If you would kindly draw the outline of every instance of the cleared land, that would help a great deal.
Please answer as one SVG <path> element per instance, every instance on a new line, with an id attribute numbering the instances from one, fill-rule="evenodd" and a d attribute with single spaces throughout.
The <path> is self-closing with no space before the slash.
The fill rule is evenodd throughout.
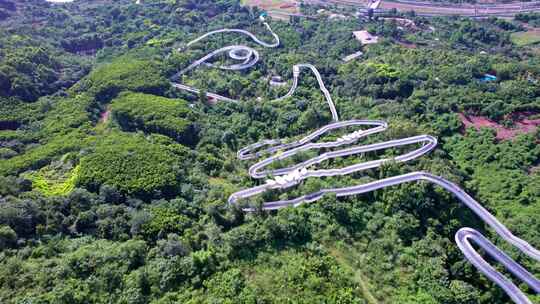
<path id="1" fill-rule="evenodd" d="M 531 45 L 540 43 L 540 29 L 534 29 L 523 32 L 519 32 L 511 34 L 511 39 L 516 45 L 521 46 Z"/>
<path id="2" fill-rule="evenodd" d="M 249 6 L 255 6 L 260 8 L 264 10 L 269 13 L 272 17 L 280 19 L 285 17 L 288 18 L 288 14 L 296 14 L 299 12 L 297 6 L 297 2 L 293 0 L 241 0 L 242 5 Z"/>
<path id="3" fill-rule="evenodd" d="M 473 127 L 477 129 L 484 128 L 490 128 L 495 129 L 497 133 L 496 138 L 500 140 L 504 140 L 511 139 L 520 134 L 527 133 L 535 132 L 538 126 L 540 126 L 540 119 L 530 119 L 527 117 L 533 115 L 530 113 L 517 113 L 514 122 L 514 128 L 508 128 L 486 117 L 480 116 L 470 116 L 460 113 L 459 116 L 465 128 Z"/>

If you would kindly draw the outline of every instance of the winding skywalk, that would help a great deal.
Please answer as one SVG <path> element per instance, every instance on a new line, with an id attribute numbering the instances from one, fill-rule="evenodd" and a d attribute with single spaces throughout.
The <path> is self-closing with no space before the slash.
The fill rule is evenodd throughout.
<path id="1" fill-rule="evenodd" d="M 260 58 L 259 52 L 251 47 L 244 45 L 230 45 L 215 50 L 195 61 L 171 77 L 171 85 L 176 88 L 196 94 L 200 94 L 201 90 L 187 85 L 178 83 L 182 75 L 185 74 L 201 65 L 205 65 L 211 67 L 226 70 L 237 71 L 250 68 L 256 64 Z M 319 72 L 316 67 L 310 64 L 297 64 L 293 66 L 293 82 L 289 91 L 283 96 L 270 101 L 280 101 L 293 95 L 297 87 L 301 70 L 303 68 L 310 69 L 315 76 L 322 92 L 330 108 L 333 121 L 339 121 L 338 115 L 331 96 L 329 92 L 326 88 Z M 256 43 L 264 47 L 271 48 L 277 48 L 280 44 L 280 40 L 278 35 L 274 33 L 269 24 L 263 21 L 264 25 L 274 38 L 274 42 L 268 43 L 257 38 L 255 35 L 248 31 L 240 29 L 222 29 L 209 32 L 189 42 L 183 47 L 179 48 L 177 51 L 182 51 L 198 42 L 216 34 L 225 33 L 237 33 L 245 35 L 252 39 Z M 207 61 L 221 54 L 227 54 L 229 58 L 241 62 L 236 64 L 226 65 L 215 65 Z M 207 91 L 206 96 L 215 100 L 236 103 L 240 101 Z"/>
<path id="2" fill-rule="evenodd" d="M 233 193 L 228 200 L 228 204 L 236 204 L 243 200 L 263 193 L 270 190 L 282 190 L 299 184 L 305 179 L 312 177 L 342 176 L 381 166 L 389 161 L 403 162 L 415 159 L 433 150 L 438 142 L 435 137 L 424 135 L 360 146 L 356 146 L 324 153 L 318 156 L 289 167 L 270 170 L 262 170 L 274 162 L 293 156 L 300 152 L 313 149 L 334 148 L 354 143 L 367 135 L 383 131 L 388 127 L 383 121 L 352 120 L 330 124 L 295 142 L 282 144 L 280 140 L 267 140 L 248 146 L 238 152 L 238 159 L 252 159 L 267 153 L 276 153 L 256 163 L 249 168 L 250 177 L 259 179 L 274 175 L 274 179 L 267 179 L 264 184 Z M 254 212 L 259 208 L 263 210 L 275 210 L 291 206 L 295 207 L 305 203 L 312 203 L 322 198 L 327 194 L 333 194 L 337 197 L 342 197 L 361 194 L 405 183 L 417 181 L 425 181 L 433 183 L 450 192 L 470 209 L 502 238 L 533 259 L 540 262 L 540 252 L 525 241 L 515 236 L 489 212 L 457 185 L 441 177 L 425 172 L 410 173 L 350 187 L 324 189 L 292 199 L 266 202 L 259 207 L 249 206 L 242 209 L 246 212 Z M 464 227 L 455 234 L 455 242 L 468 260 L 491 280 L 502 288 L 515 303 L 532 304 L 526 295 L 511 281 L 485 261 L 472 245 L 471 242 L 483 249 L 495 260 L 499 262 L 518 279 L 524 282 L 536 293 L 540 293 L 540 281 L 529 272 L 496 247 L 480 233 L 472 228 Z M 343 168 L 331 169 L 312 169 L 313 166 L 330 159 L 413 144 L 422 144 L 419 148 L 399 156 L 358 163 Z M 311 142 L 326 132 L 337 128 L 361 125 L 371 125 L 375 127 L 365 130 L 358 130 L 330 142 L 315 143 Z M 261 151 L 251 152 L 264 146 L 272 146 Z"/>
<path id="3" fill-rule="evenodd" d="M 331 96 L 329 92 L 326 88 L 319 72 L 316 67 L 311 64 L 297 64 L 293 66 L 293 83 L 289 91 L 283 96 L 273 100 L 274 101 L 280 101 L 293 95 L 297 87 L 301 68 L 307 68 L 311 70 L 314 75 L 315 75 L 321 91 L 322 91 L 329 106 L 332 116 L 333 121 L 338 121 L 339 119 L 336 109 Z"/>
<path id="4" fill-rule="evenodd" d="M 178 83 L 181 76 L 203 64 L 210 67 L 214 67 L 219 69 L 236 71 L 246 69 L 251 67 L 257 63 L 260 57 L 259 52 L 251 47 L 243 45 L 230 45 L 215 50 L 195 61 L 171 77 L 171 85 L 176 88 L 197 94 L 200 94 L 200 89 Z M 209 32 L 189 42 L 183 47 L 178 49 L 179 52 L 211 36 L 222 33 L 237 33 L 245 35 L 252 39 L 256 43 L 264 47 L 273 48 L 278 47 L 280 43 L 279 36 L 275 34 L 267 22 L 262 21 L 264 25 L 274 38 L 273 43 L 268 43 L 258 39 L 255 35 L 248 31 L 240 29 L 222 29 Z M 230 65 L 215 65 L 208 62 L 210 59 L 224 53 L 230 57 L 228 58 L 242 62 Z M 233 102 L 235 103 L 239 101 L 213 93 L 206 93 L 207 97 L 214 99 L 218 101 Z"/>
<path id="5" fill-rule="evenodd" d="M 373 168 L 377 168 L 388 162 L 405 162 L 425 155 L 436 147 L 437 139 L 429 135 L 422 135 L 372 144 L 349 147 L 366 136 L 384 131 L 388 128 L 387 122 L 376 120 L 355 120 L 340 121 L 336 108 L 318 70 L 312 64 L 298 64 L 293 66 L 293 83 L 287 94 L 274 100 L 279 101 L 292 96 L 297 88 L 301 68 L 310 69 L 314 74 L 329 106 L 333 122 L 314 131 L 299 140 L 268 139 L 250 145 L 238 151 L 237 156 L 240 160 L 250 160 L 270 155 L 249 168 L 250 176 L 257 179 L 267 178 L 264 184 L 233 193 L 228 200 L 228 204 L 238 204 L 242 201 L 272 190 L 283 190 L 297 185 L 307 178 L 316 177 L 342 176 Z M 487 210 L 455 184 L 441 177 L 425 172 L 414 172 L 367 183 L 348 187 L 324 189 L 292 199 L 266 202 L 259 206 L 249 206 L 242 208 L 246 213 L 258 210 L 274 210 L 314 202 L 329 194 L 341 197 L 361 194 L 405 183 L 420 181 L 433 183 L 450 192 L 489 226 L 503 239 L 536 261 L 540 261 L 540 252 L 528 243 L 514 235 Z M 463 227 L 455 235 L 455 241 L 467 260 L 492 281 L 502 288 L 515 303 L 524 304 L 532 304 L 529 298 L 509 279 L 495 269 L 477 252 L 472 243 L 485 250 L 487 254 L 500 263 L 518 279 L 527 284 L 533 292 L 540 293 L 540 281 L 529 272 L 490 242 L 479 232 L 471 228 Z M 259 53 L 253 48 L 242 45 L 231 45 L 216 50 L 195 61 L 172 77 L 173 87 L 199 94 L 198 89 L 174 82 L 184 74 L 203 64 L 208 66 L 226 70 L 239 70 L 251 67 L 259 60 Z M 362 154 L 407 145 L 420 146 L 415 149 L 402 155 L 358 163 L 341 168 L 327 169 L 314 169 L 317 165 L 332 159 Z M 219 33 L 240 33 L 248 36 L 259 45 L 266 47 L 277 47 L 280 43 L 279 38 L 265 21 L 263 22 L 274 38 L 274 43 L 265 43 L 248 31 L 236 29 L 225 29 L 209 32 L 188 43 L 188 47 L 212 35 Z M 329 151 L 286 168 L 272 169 L 264 169 L 273 163 L 296 155 L 305 151 L 321 149 L 330 150 L 335 148 L 339 150 Z M 356 131 L 344 135 L 332 141 L 314 142 L 328 132 L 347 127 L 357 127 Z M 230 58 L 241 62 L 227 66 L 217 65 L 207 62 L 213 57 L 223 53 L 227 54 Z M 234 102 L 239 101 L 208 92 L 207 96 L 223 101 Z"/>

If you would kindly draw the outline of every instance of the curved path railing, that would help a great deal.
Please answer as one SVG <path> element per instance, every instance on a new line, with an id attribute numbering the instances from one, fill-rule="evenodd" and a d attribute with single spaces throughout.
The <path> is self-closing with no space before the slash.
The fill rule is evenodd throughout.
<path id="1" fill-rule="evenodd" d="M 273 175 L 264 184 L 233 193 L 228 200 L 228 204 L 237 204 L 240 200 L 249 198 L 271 190 L 285 189 L 297 185 L 306 178 L 315 177 L 340 176 L 378 167 L 390 161 L 403 162 L 417 158 L 433 150 L 437 143 L 437 139 L 428 135 L 422 135 L 361 146 L 355 146 L 323 153 L 318 156 L 285 168 L 273 169 L 264 169 L 273 163 L 309 150 L 337 148 L 355 143 L 363 137 L 386 130 L 387 122 L 375 120 L 356 120 L 340 121 L 335 106 L 318 70 L 312 64 L 298 64 L 293 66 L 293 83 L 287 94 L 273 101 L 280 101 L 293 95 L 297 87 L 301 68 L 309 68 L 316 76 L 319 86 L 329 104 L 333 122 L 313 132 L 299 140 L 288 142 L 280 139 L 264 140 L 239 150 L 237 155 L 240 160 L 249 160 L 268 154 L 272 155 L 256 163 L 249 168 L 250 177 L 261 179 Z M 455 184 L 443 178 L 424 172 L 415 172 L 349 187 L 324 189 L 292 199 L 266 202 L 259 207 L 263 210 L 272 210 L 314 202 L 322 198 L 326 194 L 334 194 L 339 197 L 361 194 L 396 185 L 416 181 L 429 181 L 449 191 L 468 207 L 502 238 L 536 261 L 540 261 L 540 252 L 525 241 L 515 236 L 487 210 Z M 465 256 L 475 267 L 503 289 L 515 303 L 532 303 L 522 291 L 511 281 L 491 266 L 480 256 L 470 242 L 474 242 L 519 279 L 524 282 L 536 293 L 540 293 L 540 281 L 495 246 L 477 231 L 471 228 L 462 228 L 455 235 L 456 243 Z M 251 67 L 259 61 L 259 53 L 253 48 L 242 45 L 231 45 L 216 50 L 197 60 L 173 76 L 172 81 L 178 80 L 180 76 L 202 64 L 226 70 L 239 70 Z M 316 170 L 311 167 L 331 159 L 407 145 L 419 145 L 420 147 L 402 155 L 358 163 L 341 168 Z M 265 47 L 277 47 L 280 43 L 279 38 L 265 21 L 264 24 L 274 37 L 274 43 L 265 43 L 248 31 L 235 29 L 225 29 L 209 32 L 188 43 L 188 47 L 201 40 L 218 33 L 240 33 L 248 36 L 255 42 Z M 359 127 L 369 125 L 369 129 L 360 129 L 331 141 L 321 142 L 314 142 L 327 132 L 347 127 Z M 226 52 L 230 58 L 241 62 L 226 66 L 207 63 L 210 58 Z M 199 94 L 198 89 L 173 82 L 173 87 Z M 212 93 L 206 95 L 218 100 L 238 102 L 235 100 Z M 259 208 L 253 206 L 249 206 L 242 209 L 247 212 L 253 212 Z"/>
<path id="2" fill-rule="evenodd" d="M 216 50 L 195 61 L 191 64 L 171 77 L 171 83 L 173 87 L 193 93 L 198 94 L 200 93 L 200 89 L 185 85 L 177 82 L 183 74 L 184 74 L 203 64 L 225 70 L 231 70 L 235 71 L 249 68 L 256 64 L 259 59 L 259 55 L 258 51 L 248 46 L 242 45 L 231 45 Z M 257 38 L 255 35 L 248 31 L 239 29 L 222 29 L 209 32 L 187 43 L 184 48 L 179 48 L 178 51 L 182 51 L 183 49 L 192 45 L 210 36 L 221 33 L 239 33 L 248 36 L 256 43 L 262 46 L 272 48 L 279 46 L 280 42 L 278 35 L 274 33 L 268 23 L 262 22 L 274 38 L 274 42 L 270 43 L 265 42 Z M 239 63 L 225 66 L 221 65 L 217 66 L 207 62 L 209 59 L 225 52 L 233 60 L 242 61 Z M 206 93 L 207 97 L 209 97 L 219 101 L 238 102 L 238 100 L 226 97 L 213 93 Z"/>
<path id="3" fill-rule="evenodd" d="M 258 162 L 249 168 L 249 174 L 254 178 L 263 178 L 272 174 L 275 179 L 267 179 L 264 184 L 233 193 L 228 200 L 228 204 L 236 204 L 241 200 L 261 194 L 269 190 L 284 189 L 298 184 L 306 178 L 345 175 L 380 166 L 389 161 L 403 162 L 422 156 L 435 148 L 437 141 L 433 136 L 423 135 L 373 144 L 349 148 L 325 153 L 290 167 L 264 171 L 260 170 L 274 162 L 293 156 L 302 151 L 314 149 L 337 147 L 355 142 L 366 135 L 382 131 L 387 128 L 385 122 L 352 120 L 328 125 L 316 131 L 297 142 L 275 146 L 280 141 L 265 141 L 246 147 L 238 152 L 239 159 L 250 159 L 263 153 L 246 154 L 267 144 L 274 146 L 263 151 L 274 152 L 283 151 Z M 525 241 L 515 236 L 487 210 L 455 184 L 443 178 L 424 172 L 414 172 L 407 174 L 388 178 L 356 186 L 339 188 L 329 188 L 288 200 L 265 202 L 260 208 L 264 210 L 274 210 L 314 202 L 322 198 L 326 194 L 334 194 L 338 197 L 354 195 L 413 181 L 428 181 L 440 186 L 449 191 L 469 208 L 502 238 L 533 259 L 540 261 L 540 252 Z M 501 287 L 515 303 L 533 304 L 525 294 L 512 282 L 486 262 L 471 245 L 471 241 L 475 243 L 522 281 L 526 283 L 534 292 L 540 293 L 540 281 L 490 242 L 477 231 L 471 228 L 462 228 L 455 235 L 456 243 L 467 259 L 479 270 L 495 283 Z M 337 169 L 312 170 L 307 168 L 326 160 L 394 147 L 422 143 L 421 147 L 399 156 L 360 163 Z M 315 143 L 310 142 L 327 131 L 341 127 L 372 124 L 379 126 L 366 130 L 356 131 L 331 142 Z M 254 212 L 258 208 L 251 206 L 242 209 L 247 212 Z"/>
<path id="4" fill-rule="evenodd" d="M 274 101 L 280 101 L 293 95 L 297 87 L 301 68 L 309 68 L 316 77 L 321 91 L 322 91 L 329 106 L 332 115 L 333 121 L 338 121 L 339 119 L 336 109 L 331 96 L 329 92 L 326 88 L 319 72 L 316 67 L 311 64 L 297 64 L 293 66 L 293 83 L 290 89 L 287 94 L 283 96 L 273 100 Z"/>
<path id="5" fill-rule="evenodd" d="M 236 71 L 250 68 L 258 62 L 260 55 L 258 51 L 248 46 L 242 45 L 232 45 L 217 49 L 197 60 L 171 77 L 171 85 L 176 88 L 187 91 L 192 93 L 199 94 L 201 90 L 177 82 L 181 76 L 201 65 L 205 65 L 225 70 L 231 70 Z M 293 95 L 297 87 L 301 68 L 307 68 L 311 70 L 315 76 L 327 102 L 330 108 L 333 121 L 339 120 L 337 112 L 329 91 L 326 88 L 319 72 L 316 67 L 310 64 L 297 64 L 293 66 L 293 83 L 287 94 L 271 101 L 280 101 Z M 279 36 L 275 34 L 267 22 L 262 22 L 274 38 L 274 42 L 270 44 L 259 39 L 249 31 L 238 29 L 222 29 L 209 32 L 187 43 L 185 47 L 177 49 L 180 51 L 210 36 L 221 33 L 237 33 L 245 35 L 249 37 L 256 43 L 264 47 L 271 48 L 279 47 L 280 41 Z M 237 64 L 227 65 L 216 65 L 206 62 L 214 57 L 225 52 L 230 58 L 241 62 Z M 222 96 L 218 94 L 207 92 L 206 96 L 219 101 L 238 102 L 238 100 Z"/>
<path id="6" fill-rule="evenodd" d="M 285 189 L 296 185 L 306 178 L 315 177 L 342 176 L 381 166 L 389 161 L 402 162 L 415 159 L 433 150 L 437 143 L 437 139 L 428 135 L 423 135 L 360 146 L 356 146 L 323 153 L 318 156 L 285 168 L 265 170 L 271 164 L 309 150 L 336 148 L 352 144 L 364 137 L 387 129 L 387 122 L 372 120 L 359 120 L 339 121 L 331 96 L 328 100 L 335 122 L 322 127 L 299 140 L 287 143 L 282 140 L 265 140 L 248 146 L 238 151 L 237 155 L 240 160 L 247 160 L 257 158 L 267 154 L 274 154 L 250 166 L 249 173 L 251 177 L 259 179 L 269 176 L 274 176 L 261 185 L 233 193 L 228 200 L 228 204 L 235 204 L 244 199 L 259 195 L 270 190 Z M 292 199 L 266 202 L 260 208 L 264 210 L 274 210 L 314 202 L 322 198 L 326 194 L 334 194 L 338 197 L 354 195 L 413 181 L 429 181 L 449 191 L 469 208 L 501 237 L 535 260 L 540 262 L 540 252 L 525 241 L 515 236 L 487 210 L 455 184 L 443 178 L 424 172 L 414 172 L 412 173 L 384 179 L 365 184 L 349 187 L 324 189 Z M 532 303 L 518 287 L 484 260 L 472 246 L 471 242 L 475 243 L 522 281 L 526 283 L 534 292 L 540 293 L 540 281 L 491 243 L 477 231 L 471 228 L 462 228 L 455 235 L 456 243 L 465 256 L 475 267 L 503 289 L 515 303 L 531 304 Z M 361 154 L 406 145 L 420 145 L 420 147 L 402 155 L 359 163 L 342 168 L 313 170 L 311 167 L 331 159 Z M 371 128 L 352 132 L 333 141 L 313 142 L 329 131 L 347 127 L 371 126 Z M 327 93 L 319 73 L 312 65 L 301 65 L 311 68 L 316 75 L 322 91 Z M 297 84 L 299 69 L 295 69 L 293 87 L 282 99 L 292 95 Z M 251 206 L 242 209 L 247 212 L 254 212 L 258 208 Z"/>

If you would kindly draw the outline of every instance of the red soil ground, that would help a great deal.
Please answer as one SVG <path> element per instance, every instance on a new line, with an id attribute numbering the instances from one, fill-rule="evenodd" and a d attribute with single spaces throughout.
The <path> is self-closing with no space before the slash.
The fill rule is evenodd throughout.
<path id="1" fill-rule="evenodd" d="M 286 4 L 280 5 L 279 8 L 282 9 L 292 8 L 296 8 L 296 3 L 288 3 Z"/>
<path id="2" fill-rule="evenodd" d="M 106 111 L 102 112 L 100 118 L 99 122 L 101 123 L 105 123 L 108 122 L 108 121 L 110 117 L 111 111 L 109 107 L 107 107 Z"/>
<path id="3" fill-rule="evenodd" d="M 459 112 L 460 119 L 466 128 L 473 127 L 477 129 L 484 127 L 495 129 L 497 133 L 496 138 L 500 140 L 505 140 L 513 138 L 519 134 L 535 132 L 538 126 L 540 126 L 540 119 L 527 119 L 534 114 L 532 113 L 515 113 L 510 116 L 514 123 L 514 128 L 507 128 L 483 116 L 469 116 Z"/>

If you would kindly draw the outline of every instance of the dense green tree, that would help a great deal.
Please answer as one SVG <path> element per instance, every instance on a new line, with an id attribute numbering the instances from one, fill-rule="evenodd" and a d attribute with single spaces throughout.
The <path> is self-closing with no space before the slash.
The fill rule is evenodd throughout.
<path id="1" fill-rule="evenodd" d="M 178 192 L 178 188 L 182 179 L 182 163 L 187 159 L 183 148 L 173 150 L 171 147 L 152 143 L 141 135 L 125 133 L 112 133 L 96 144 L 93 152 L 81 158 L 81 167 L 78 183 L 95 190 L 102 184 L 113 186 L 127 194 L 134 194 L 149 198 L 155 195 L 172 195 Z"/>
<path id="2" fill-rule="evenodd" d="M 0 9 L 9 13 L 0 25 L 0 303 L 334 303 L 511 303 L 505 293 L 466 261 L 454 242 L 455 231 L 464 226 L 479 230 L 538 277 L 539 266 L 499 240 L 477 217 L 442 188 L 420 181 L 350 197 L 327 195 L 315 203 L 277 211 L 248 213 L 226 203 L 230 193 L 261 184 L 246 173 L 252 162 L 240 162 L 235 151 L 262 139 L 295 140 L 332 121 L 314 75 L 303 69 L 295 95 L 278 102 L 270 101 L 288 92 L 295 63 L 315 63 L 343 119 L 380 119 L 389 121 L 389 130 L 361 139 L 356 146 L 423 134 L 437 135 L 441 146 L 419 160 L 388 165 L 347 176 L 308 179 L 283 191 L 269 191 L 243 204 L 293 198 L 325 188 L 350 186 L 420 170 L 446 177 L 460 185 L 520 237 L 540 248 L 539 158 L 538 131 L 506 140 L 497 139 L 494 130 L 465 130 L 459 114 L 485 116 L 509 128 L 522 125 L 514 121 L 526 116 L 533 125 L 540 108 L 540 66 L 536 46 L 518 47 L 510 42 L 509 34 L 535 24 L 535 14 L 520 15 L 517 22 L 497 19 L 428 18 L 391 11 L 392 16 L 414 20 L 415 27 L 402 27 L 402 20 L 353 18 L 353 10 L 335 6 L 299 5 L 301 15 L 284 22 L 268 16 L 267 20 L 282 41 L 278 48 L 262 48 L 246 37 L 234 33 L 212 36 L 186 47 L 188 41 L 216 28 L 243 28 L 268 42 L 273 38 L 257 19 L 262 9 L 242 6 L 237 0 L 166 1 L 77 1 L 66 4 L 50 4 L 35 0 L 0 2 Z M 168 79 L 195 60 L 228 44 L 246 44 L 259 51 L 260 60 L 254 67 L 240 71 L 221 70 L 203 65 L 174 80 L 201 89 L 199 96 L 171 87 Z M 309 169 L 335 168 L 401 154 L 416 148 L 411 146 L 322 162 Z M 377 44 L 362 47 L 351 33 L 364 28 L 381 37 Z M 276 163 L 275 168 L 287 166 L 331 150 L 312 150 Z M 69 171 L 70 188 L 51 194 L 43 189 L 63 185 L 60 176 Z M 239 103 L 215 102 L 205 97 L 207 91 L 238 99 Z M 334 140 L 351 130 L 333 130 L 316 141 Z M 224 54 L 210 60 L 214 65 L 228 65 L 237 62 Z M 271 76 L 281 76 L 287 85 L 269 86 Z M 361 50 L 364 55 L 345 63 L 343 57 Z M 483 82 L 485 73 L 496 75 L 496 81 Z M 346 18 L 327 18 L 332 13 L 343 14 Z"/>
<path id="3" fill-rule="evenodd" d="M 111 107 L 113 116 L 124 130 L 131 131 L 142 130 L 146 132 L 153 132 L 162 134 L 175 139 L 181 143 L 188 145 L 194 145 L 198 137 L 198 127 L 195 123 L 196 117 L 195 113 L 190 109 L 185 101 L 165 98 L 151 95 L 141 94 L 127 93 L 121 95 L 111 103 Z"/>

